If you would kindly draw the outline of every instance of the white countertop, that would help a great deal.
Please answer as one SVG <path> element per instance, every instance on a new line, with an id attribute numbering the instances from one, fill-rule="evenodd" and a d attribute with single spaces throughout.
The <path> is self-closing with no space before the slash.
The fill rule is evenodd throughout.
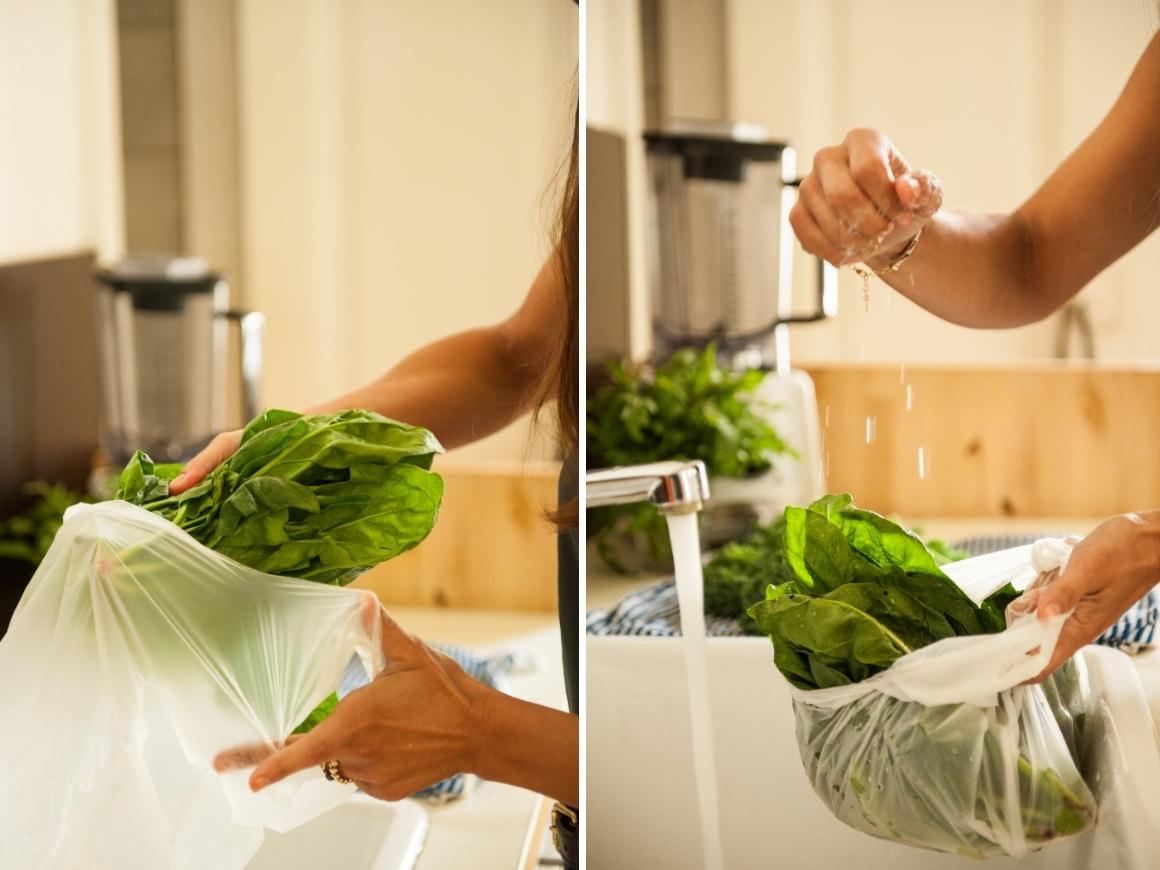
<path id="1" fill-rule="evenodd" d="M 529 652 L 536 666 L 530 671 L 507 676 L 510 694 L 535 702 L 566 709 L 558 624 L 555 613 L 517 613 L 501 611 L 459 610 L 411 607 L 388 607 L 390 614 L 402 627 L 429 642 L 442 642 L 466 646 L 483 655 L 509 650 Z M 460 870 L 468 866 L 482 870 L 517 868 L 527 833 L 542 798 L 529 791 L 497 783 L 482 782 L 465 798 L 443 806 L 425 804 L 431 824 L 418 866 L 419 870 Z"/>

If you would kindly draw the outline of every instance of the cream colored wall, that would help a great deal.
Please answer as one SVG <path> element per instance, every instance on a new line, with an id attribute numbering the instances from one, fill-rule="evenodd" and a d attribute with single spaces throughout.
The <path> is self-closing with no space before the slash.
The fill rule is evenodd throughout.
<path id="1" fill-rule="evenodd" d="M 389 3 L 382 0 L 237 0 L 242 286 L 246 303 L 268 313 L 266 397 L 268 404 L 299 407 L 372 380 L 419 345 L 452 332 L 502 319 L 518 306 L 550 247 L 556 202 L 546 193 L 571 141 L 572 75 L 577 63 L 577 12 L 567 0 L 507 0 L 503 3 L 443 0 L 437 3 Z M 460 453 L 478 459 L 520 459 L 529 454 L 527 426 L 517 425 Z"/>
<path id="2" fill-rule="evenodd" d="M 870 126 L 885 130 L 911 160 L 938 173 L 945 184 L 948 207 L 998 211 L 1015 208 L 1090 131 L 1109 108 L 1155 28 L 1156 10 L 1149 0 L 974 0 L 716 0 L 724 10 L 725 50 L 721 58 L 730 118 L 764 124 L 773 136 L 796 144 L 802 173 L 819 147 L 839 141 L 851 126 Z M 973 332 L 940 321 L 876 283 L 869 316 L 863 311 L 860 280 L 844 269 L 841 279 L 841 315 L 830 323 L 795 327 L 792 339 L 794 362 L 906 359 L 920 361 L 1006 360 L 1052 356 L 1056 319 L 1015 331 Z M 1160 295 L 1154 291 L 1155 274 L 1160 273 L 1160 236 L 1154 236 L 1094 281 L 1080 296 L 1090 308 L 1100 359 L 1156 359 L 1155 323 L 1160 323 Z M 813 300 L 814 264 L 798 250 L 795 294 L 802 309 Z M 621 69 L 600 71 L 600 80 L 639 90 L 639 71 L 624 65 L 631 57 L 611 57 Z M 610 84 L 589 92 L 589 112 L 598 116 L 624 95 Z M 698 63 L 718 40 L 710 32 Z M 589 43 L 595 38 L 589 9 Z"/>
<path id="3" fill-rule="evenodd" d="M 0 262 L 27 260 L 91 248 L 104 260 L 119 256 L 123 245 L 120 155 L 119 104 L 117 95 L 116 28 L 114 0 L 0 0 Z"/>
<path id="4" fill-rule="evenodd" d="M 622 220 L 627 254 L 623 279 L 615 283 L 629 288 L 628 354 L 636 358 L 647 355 L 651 340 L 646 267 L 644 255 L 645 233 L 644 205 L 646 193 L 643 149 L 632 145 L 639 142 L 645 123 L 641 75 L 642 55 L 639 11 L 636 3 L 622 0 L 587 0 L 584 4 L 586 20 L 586 125 L 615 134 L 626 143 L 622 161 L 615 161 L 617 167 L 588 166 L 588 208 L 593 210 L 592 199 L 601 195 L 599 186 L 592 183 L 591 178 L 619 179 L 621 164 L 627 192 Z M 608 311 L 594 312 L 589 308 L 588 322 L 610 316 Z M 621 334 L 620 329 L 612 328 L 601 332 Z M 600 269 L 591 269 L 589 277 L 599 274 Z M 620 317 L 619 309 L 610 315 Z"/>

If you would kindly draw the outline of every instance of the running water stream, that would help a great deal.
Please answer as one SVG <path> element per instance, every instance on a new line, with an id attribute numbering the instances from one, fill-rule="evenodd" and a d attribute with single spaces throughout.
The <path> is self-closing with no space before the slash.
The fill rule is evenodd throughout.
<path id="1" fill-rule="evenodd" d="M 666 515 L 673 554 L 675 581 L 679 604 L 681 632 L 686 664 L 692 745 L 692 760 L 702 835 L 703 869 L 708 870 L 724 870 L 718 804 L 718 792 L 706 655 L 703 580 L 697 517 L 696 512 Z"/>

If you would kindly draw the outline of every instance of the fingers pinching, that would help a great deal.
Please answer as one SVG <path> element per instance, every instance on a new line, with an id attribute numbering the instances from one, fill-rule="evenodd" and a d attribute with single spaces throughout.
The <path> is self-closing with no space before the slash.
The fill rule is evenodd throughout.
<path id="1" fill-rule="evenodd" d="M 387 612 L 380 604 L 379 610 L 381 619 L 382 643 L 382 649 L 387 658 L 397 660 L 405 658 L 411 654 L 420 642 L 412 635 L 400 626 Z"/>

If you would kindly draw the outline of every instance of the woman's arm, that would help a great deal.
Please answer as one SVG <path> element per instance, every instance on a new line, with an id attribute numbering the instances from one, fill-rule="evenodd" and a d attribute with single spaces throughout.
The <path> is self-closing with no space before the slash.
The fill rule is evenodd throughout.
<path id="1" fill-rule="evenodd" d="M 939 317 L 968 327 L 1013 327 L 1042 319 L 1075 295 L 1093 277 L 1145 238 L 1156 227 L 1160 204 L 1160 34 L 1148 46 L 1114 107 L 1100 125 L 1021 207 L 1011 214 L 938 213 L 942 192 L 931 174 L 913 171 L 885 136 L 870 130 L 853 130 L 842 145 L 820 151 L 791 219 L 805 249 L 839 265 L 863 260 L 877 272 L 892 263 L 920 228 L 924 232 L 913 253 L 899 271 L 882 276 L 892 287 Z"/>
<path id="2" fill-rule="evenodd" d="M 325 720 L 304 736 L 288 739 L 285 748 L 272 754 L 264 745 L 236 747 L 218 754 L 213 764 L 219 772 L 257 764 L 249 780 L 255 792 L 298 771 L 333 760 L 366 793 L 385 800 L 399 800 L 456 773 L 469 772 L 490 780 L 527 788 L 577 807 L 579 799 L 579 717 L 505 695 L 470 678 L 452 659 L 432 649 L 397 625 L 368 593 L 363 619 L 381 618 L 385 669 L 369 684 L 347 695 Z"/>
<path id="3" fill-rule="evenodd" d="M 514 785 L 552 797 L 571 806 L 579 806 L 579 716 L 534 704 L 493 691 L 480 707 L 480 745 L 484 748 L 472 770 L 484 779 Z"/>
<path id="4" fill-rule="evenodd" d="M 429 344 L 412 353 L 376 382 L 330 401 L 309 408 L 307 413 L 324 413 L 360 407 L 431 430 L 446 448 L 461 446 L 499 430 L 531 409 L 535 402 L 538 381 L 551 354 L 556 319 L 563 315 L 565 300 L 558 255 L 554 252 L 541 268 L 520 308 L 508 319 L 495 325 L 466 331 Z M 219 433 L 202 451 L 188 462 L 180 475 L 170 485 L 170 493 L 177 495 L 195 485 L 239 448 L 242 432 L 237 430 Z"/>
<path id="5" fill-rule="evenodd" d="M 565 307 L 557 257 L 553 256 L 543 265 L 520 308 L 510 318 L 498 324 L 458 333 L 418 349 L 372 384 L 308 409 L 310 413 L 327 413 L 350 408 L 363 408 L 430 429 L 447 448 L 459 447 L 499 430 L 530 410 L 535 402 L 539 379 L 550 356 L 553 324 Z"/>

